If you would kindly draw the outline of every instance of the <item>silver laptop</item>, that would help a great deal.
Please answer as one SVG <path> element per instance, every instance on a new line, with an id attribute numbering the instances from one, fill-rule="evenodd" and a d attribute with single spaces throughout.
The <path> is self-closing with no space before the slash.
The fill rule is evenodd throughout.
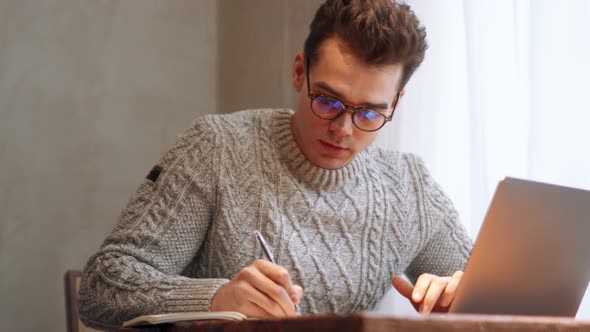
<path id="1" fill-rule="evenodd" d="M 457 313 L 564 316 L 575 317 L 590 279 L 590 191 L 559 186 L 512 178 L 504 178 L 498 185 L 459 285 L 450 312 Z"/>

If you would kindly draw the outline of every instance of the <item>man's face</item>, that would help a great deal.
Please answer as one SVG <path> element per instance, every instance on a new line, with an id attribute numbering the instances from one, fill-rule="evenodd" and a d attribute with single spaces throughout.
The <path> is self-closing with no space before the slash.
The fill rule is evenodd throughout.
<path id="1" fill-rule="evenodd" d="M 394 65 L 376 66 L 367 65 L 350 52 L 345 44 L 334 36 L 324 41 L 320 47 L 318 59 L 310 68 L 309 80 L 311 93 L 334 97 L 348 105 L 356 107 L 367 106 L 388 116 L 392 115 L 392 107 L 397 95 L 402 74 L 402 66 L 398 64 Z M 307 159 L 317 166 L 327 169 L 337 169 L 345 166 L 360 152 L 374 141 L 378 132 L 365 132 L 353 125 L 351 112 L 347 111 L 335 120 L 325 120 L 318 117 L 312 112 L 306 84 L 304 55 L 300 53 L 295 56 L 292 77 L 293 83 L 298 95 L 297 107 L 291 121 L 294 138 Z"/>

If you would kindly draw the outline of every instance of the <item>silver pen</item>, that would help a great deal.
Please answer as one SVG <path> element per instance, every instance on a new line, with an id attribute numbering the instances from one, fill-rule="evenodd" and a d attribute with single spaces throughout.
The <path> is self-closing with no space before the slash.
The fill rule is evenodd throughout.
<path id="1" fill-rule="evenodd" d="M 261 233 L 257 230 L 255 231 L 256 237 L 261 245 L 262 248 L 269 261 L 273 263 L 274 264 L 276 264 L 274 257 L 267 244 Z M 295 307 L 297 315 L 301 315 L 301 313 L 298 305 L 295 305 Z"/>

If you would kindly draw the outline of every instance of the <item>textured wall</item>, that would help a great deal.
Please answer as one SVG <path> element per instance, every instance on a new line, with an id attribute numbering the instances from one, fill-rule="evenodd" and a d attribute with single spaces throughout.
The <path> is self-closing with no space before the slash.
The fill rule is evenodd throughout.
<path id="1" fill-rule="evenodd" d="M 217 3 L 213 0 L 128 0 L 124 1 L 112 0 L 0 0 L 0 317 L 2 331 L 65 331 L 65 316 L 62 277 L 67 268 L 80 269 L 111 229 L 131 193 L 163 151 L 197 114 L 216 112 L 217 38 Z"/>
<path id="2" fill-rule="evenodd" d="M 319 0 L 252 0 L 248 1 L 218 0 L 219 5 L 220 21 L 218 33 L 219 37 L 219 74 L 218 78 L 219 104 L 219 112 L 226 113 L 247 108 L 282 107 L 295 108 L 295 93 L 290 81 L 291 69 L 295 53 L 303 49 L 303 43 L 314 13 L 323 1 Z"/>

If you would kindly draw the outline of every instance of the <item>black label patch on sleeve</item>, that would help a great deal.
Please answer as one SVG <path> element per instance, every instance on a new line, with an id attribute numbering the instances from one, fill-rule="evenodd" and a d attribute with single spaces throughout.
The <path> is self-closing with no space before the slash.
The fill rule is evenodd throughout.
<path id="1" fill-rule="evenodd" d="M 147 176 L 147 180 L 148 179 L 153 182 L 156 182 L 160 175 L 163 169 L 161 166 L 157 165 L 153 167 Z"/>

